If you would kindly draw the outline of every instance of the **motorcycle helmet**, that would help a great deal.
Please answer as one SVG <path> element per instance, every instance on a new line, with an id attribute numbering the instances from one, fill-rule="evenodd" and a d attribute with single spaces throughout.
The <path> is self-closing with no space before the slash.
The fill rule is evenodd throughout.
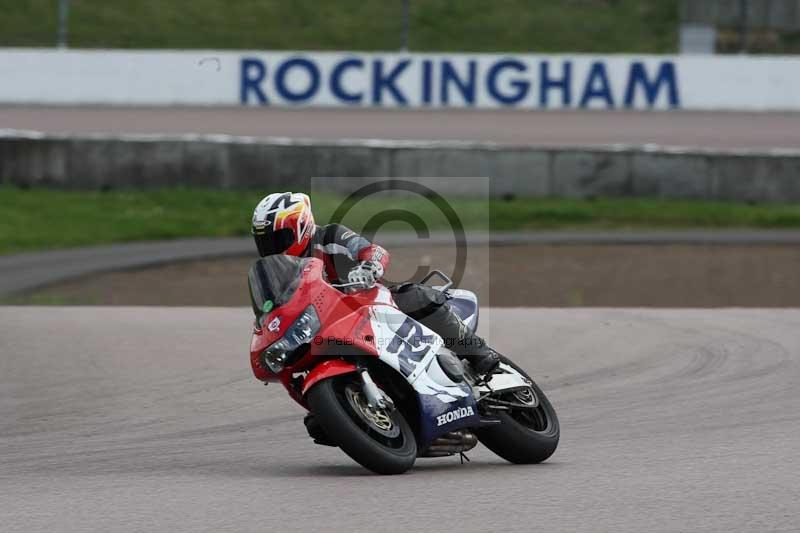
<path id="1" fill-rule="evenodd" d="M 285 192 L 271 194 L 262 199 L 255 208 L 252 221 L 252 233 L 259 253 L 261 257 L 277 254 L 285 254 L 295 256 L 301 256 L 306 249 L 314 233 L 316 228 L 309 198 L 306 194 Z"/>

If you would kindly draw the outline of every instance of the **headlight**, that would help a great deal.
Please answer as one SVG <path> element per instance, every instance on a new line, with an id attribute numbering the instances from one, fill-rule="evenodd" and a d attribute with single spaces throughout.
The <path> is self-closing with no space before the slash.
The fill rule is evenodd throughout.
<path id="1" fill-rule="evenodd" d="M 283 337 L 272 344 L 262 352 L 261 357 L 264 363 L 270 371 L 276 374 L 282 371 L 286 365 L 290 352 L 311 341 L 320 328 L 319 318 L 313 305 L 309 305 L 287 330 Z"/>

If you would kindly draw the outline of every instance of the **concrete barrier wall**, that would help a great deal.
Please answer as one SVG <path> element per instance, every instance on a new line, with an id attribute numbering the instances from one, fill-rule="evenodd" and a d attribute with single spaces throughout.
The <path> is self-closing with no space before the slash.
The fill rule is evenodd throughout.
<path id="1" fill-rule="evenodd" d="M 50 186 L 81 189 L 181 186 L 233 188 L 299 189 L 312 177 L 362 177 L 366 183 L 381 177 L 429 177 L 490 176 L 493 196 L 552 196 L 578 198 L 598 196 L 633 196 L 775 202 L 800 202 L 800 150 L 750 151 L 720 151 L 642 146 L 545 148 L 503 146 L 487 143 L 349 140 L 334 142 L 309 140 L 201 135 L 168 136 L 162 135 L 78 136 L 42 134 L 34 132 L 0 131 L 0 183 L 24 186 Z M 470 180 L 464 180 L 464 188 L 453 193 L 483 195 L 484 190 L 473 190 Z M 337 180 L 328 181 L 331 190 L 337 191 Z"/>

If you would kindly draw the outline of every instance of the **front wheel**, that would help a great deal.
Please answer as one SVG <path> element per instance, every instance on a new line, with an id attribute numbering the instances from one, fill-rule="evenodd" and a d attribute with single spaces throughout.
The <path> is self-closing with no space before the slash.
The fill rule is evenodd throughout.
<path id="1" fill-rule="evenodd" d="M 556 450 L 560 436 L 560 426 L 555 410 L 546 396 L 536 383 L 519 367 L 507 358 L 501 357 L 502 361 L 530 380 L 533 393 L 538 401 L 535 409 L 516 409 L 512 408 L 508 411 L 500 411 L 494 415 L 501 420 L 500 424 L 485 427 L 475 431 L 479 440 L 497 455 L 512 463 L 521 464 L 539 463 L 549 458 Z M 534 403 L 533 397 L 528 390 L 526 396 L 520 392 L 510 394 L 508 398 L 500 398 L 515 403 Z"/>
<path id="2" fill-rule="evenodd" d="M 314 386 L 308 393 L 308 403 L 313 413 L 326 433 L 347 455 L 366 468 L 378 474 L 400 474 L 413 467 L 417 454 L 416 440 L 410 426 L 398 410 L 389 413 L 382 409 L 370 408 L 362 390 L 362 382 L 355 376 L 351 374 L 324 380 Z"/>

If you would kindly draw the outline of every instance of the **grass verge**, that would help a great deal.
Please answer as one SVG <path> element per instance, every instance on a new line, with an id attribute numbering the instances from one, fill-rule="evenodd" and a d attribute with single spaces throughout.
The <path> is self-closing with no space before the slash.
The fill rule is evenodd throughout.
<path id="1" fill-rule="evenodd" d="M 69 45 L 80 48 L 149 48 L 264 49 L 396 51 L 401 47 L 402 21 L 402 2 L 398 0 L 238 0 L 234 2 L 226 0 L 82 0 L 71 2 L 69 17 Z M 564 2 L 536 2 L 529 0 L 409 0 L 409 46 L 412 51 L 535 52 L 588 52 L 673 53 L 677 48 L 678 0 L 584 0 Z M 54 0 L 0 0 L 0 46 L 54 46 L 56 41 L 58 2 Z"/>
<path id="2" fill-rule="evenodd" d="M 243 236 L 248 234 L 252 210 L 265 191 L 227 191 L 204 189 L 163 189 L 143 191 L 70 191 L 0 187 L 0 253 L 40 250 L 122 242 L 199 237 Z M 555 199 L 524 199 L 484 201 L 459 198 L 447 198 L 467 229 L 503 231 L 550 229 L 679 228 L 800 228 L 800 204 L 784 205 L 753 205 L 717 202 L 679 201 L 652 199 L 603 199 L 587 200 Z M 448 229 L 448 222 L 436 206 L 424 198 L 386 198 L 370 197 L 360 202 L 342 222 L 359 231 L 376 215 L 389 209 L 408 210 L 418 215 L 430 229 Z M 342 200 L 336 196 L 313 195 L 314 212 L 319 224 L 327 223 Z M 404 221 L 385 225 L 386 230 L 409 229 Z"/>

